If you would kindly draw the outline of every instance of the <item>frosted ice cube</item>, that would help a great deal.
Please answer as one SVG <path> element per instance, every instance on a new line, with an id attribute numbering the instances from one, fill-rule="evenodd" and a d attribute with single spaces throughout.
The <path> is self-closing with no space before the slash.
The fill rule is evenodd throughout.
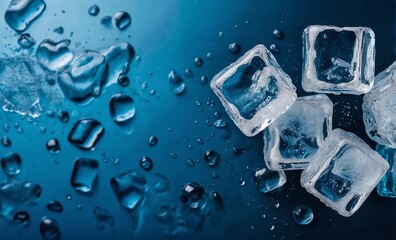
<path id="1" fill-rule="evenodd" d="M 355 135 L 340 129 L 335 129 L 329 134 L 324 143 L 313 157 L 307 167 L 302 173 L 300 181 L 303 187 L 309 192 L 318 198 L 328 206 L 335 210 L 341 215 L 347 217 L 352 215 L 362 204 L 389 168 L 389 164 L 376 152 L 371 149 L 367 144 Z"/>
<path id="2" fill-rule="evenodd" d="M 386 160 L 387 160 L 390 166 L 390 168 L 382 179 L 377 186 L 377 190 L 378 194 L 384 197 L 396 198 L 396 149 L 389 148 L 385 146 L 378 144 L 376 148 L 377 152 Z"/>
<path id="3" fill-rule="evenodd" d="M 220 99 L 227 112 L 233 121 L 246 136 L 253 136 L 263 130 L 274 120 L 286 111 L 292 105 L 296 98 L 295 88 L 290 78 L 281 68 L 273 56 L 264 45 L 257 45 L 246 53 L 234 63 L 224 69 L 214 77 L 211 83 L 211 88 Z"/>
<path id="4" fill-rule="evenodd" d="M 374 33 L 370 28 L 364 27 L 342 27 L 313 25 L 307 27 L 303 33 L 303 68 L 302 85 L 305 91 L 311 92 L 341 94 L 342 93 L 358 95 L 369 92 L 374 82 L 375 48 L 375 37 Z"/>
<path id="5" fill-rule="evenodd" d="M 373 140 L 378 143 L 392 148 L 396 148 L 396 80 L 393 75 L 396 71 L 396 61 L 392 65 L 375 77 L 375 83 L 372 90 L 364 96 L 362 105 L 363 113 L 363 118 L 367 135 Z"/>
<path id="6" fill-rule="evenodd" d="M 286 113 L 282 115 L 269 126 L 264 132 L 264 158 L 269 169 L 278 171 L 281 170 L 293 170 L 304 169 L 317 151 L 318 147 L 322 145 L 325 139 L 332 128 L 333 103 L 326 95 L 321 94 L 303 97 L 299 97 Z"/>

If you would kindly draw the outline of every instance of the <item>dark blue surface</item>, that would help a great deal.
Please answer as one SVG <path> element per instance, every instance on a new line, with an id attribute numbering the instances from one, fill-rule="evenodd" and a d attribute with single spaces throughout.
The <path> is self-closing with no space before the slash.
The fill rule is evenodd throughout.
<path id="1" fill-rule="evenodd" d="M 1 239 L 40 239 L 39 225 L 42 217 L 47 216 L 57 219 L 63 239 L 302 239 L 396 239 L 396 200 L 382 198 L 374 191 L 360 209 L 350 218 L 342 217 L 305 191 L 299 184 L 299 172 L 288 172 L 288 182 L 279 190 L 263 195 L 256 188 L 251 176 L 253 170 L 264 164 L 262 149 L 262 133 L 253 138 L 246 137 L 234 126 L 208 84 L 202 85 L 199 78 L 204 75 L 211 78 L 256 44 L 262 43 L 268 46 L 273 43 L 279 46 L 280 52 L 274 56 L 297 87 L 299 96 L 306 95 L 301 86 L 301 37 L 304 27 L 313 24 L 330 24 L 338 26 L 368 26 L 376 33 L 376 73 L 380 72 L 394 61 L 394 2 L 389 0 L 373 1 L 294 1 L 258 1 L 196 0 L 139 1 L 105 0 L 90 1 L 72 0 L 47 0 L 47 8 L 43 14 L 27 31 L 39 42 L 46 38 L 57 40 L 70 37 L 75 52 L 85 48 L 96 49 L 121 41 L 129 41 L 142 61 L 133 61 L 129 74 L 132 83 L 125 89 L 116 85 L 106 88 L 102 95 L 87 106 L 77 106 L 67 101 L 61 107 L 72 115 L 68 124 L 43 115 L 32 123 L 13 113 L 0 112 L 0 123 L 10 125 L 10 131 L 1 133 L 12 140 L 12 148 L 0 148 L 0 156 L 12 151 L 21 155 L 23 167 L 22 180 L 31 180 L 41 185 L 43 192 L 38 205 L 27 208 L 32 222 L 25 230 L 0 218 Z M 199 182 L 207 191 L 216 190 L 222 195 L 224 202 L 222 210 L 213 212 L 199 231 L 192 231 L 177 235 L 165 234 L 163 227 L 152 215 L 159 205 L 170 202 L 180 204 L 179 196 L 183 186 L 190 181 Z M 145 176 L 148 186 L 152 187 L 158 173 L 168 177 L 170 186 L 169 193 L 147 197 L 139 224 L 134 226 L 134 220 L 120 204 L 110 185 L 111 178 L 135 169 Z M 366 135 L 362 121 L 361 96 L 344 95 L 338 96 L 329 95 L 335 104 L 333 125 L 355 133 L 374 147 Z M 81 117 L 92 117 L 102 122 L 106 132 L 93 151 L 82 151 L 67 141 L 67 136 L 74 123 Z M 79 157 L 99 160 L 99 176 L 95 192 L 90 195 L 80 194 L 71 187 L 70 180 L 74 160 Z M 109 100 L 112 95 L 121 92 L 131 94 L 135 101 L 136 115 L 128 129 L 117 126 L 110 117 Z M 17 34 L 5 24 L 4 18 L 0 18 L 1 53 L 2 57 L 19 55 L 14 50 L 17 46 Z M 129 12 L 132 18 L 132 25 L 123 32 L 115 28 L 109 29 L 100 23 L 101 18 L 121 10 Z M 182 74 L 187 87 L 184 95 L 176 96 L 170 91 L 167 75 L 172 68 L 182 73 L 189 67 L 193 72 L 192 79 Z M 299 204 L 310 205 L 315 215 L 312 225 L 300 226 L 293 221 L 292 210 Z M 106 209 L 114 215 L 114 228 L 97 231 L 93 210 L 97 205 Z M 221 156 L 221 162 L 214 169 L 201 160 L 208 149 L 215 149 Z M 216 110 L 229 125 L 231 137 L 213 126 Z M 57 137 L 63 150 L 58 154 L 49 154 L 46 149 L 47 140 Z M 139 167 L 139 159 L 148 155 L 153 161 L 153 169 L 147 173 Z M 52 200 L 60 201 L 64 208 L 62 213 L 49 212 L 45 205 Z M 239 54 L 230 53 L 227 46 L 234 41 L 242 45 Z M 95 3 L 102 9 L 97 17 L 88 15 L 88 8 Z M 285 35 L 283 39 L 275 39 L 272 35 L 273 29 L 281 29 Z M 158 136 L 158 142 L 154 147 L 147 145 L 150 135 Z M 197 55 L 205 61 L 201 67 L 195 67 L 193 60 Z M 0 13 L 4 14 L 9 1 L 0 1 Z M 62 25 L 65 31 L 62 36 L 52 31 Z M 15 121 L 24 130 L 21 135 L 14 126 Z M 187 165 L 188 158 L 196 161 L 194 168 Z M 240 154 L 233 154 L 234 148 L 247 150 Z M 210 61 L 206 56 L 208 51 L 214 57 Z M 46 133 L 41 133 L 39 127 L 46 127 Z M 215 172 L 221 177 L 212 178 Z M 72 200 L 65 199 L 71 193 Z M 156 94 L 149 94 L 152 88 Z M 118 158 L 119 164 L 112 164 Z M 6 179 L 2 172 L 0 179 Z M 201 106 L 195 104 L 199 99 Z M 221 30 L 223 37 L 218 37 Z"/>

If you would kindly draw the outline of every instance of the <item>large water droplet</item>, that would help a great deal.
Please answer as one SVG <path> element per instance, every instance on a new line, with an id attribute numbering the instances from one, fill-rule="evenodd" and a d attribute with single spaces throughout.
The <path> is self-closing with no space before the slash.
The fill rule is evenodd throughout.
<path id="1" fill-rule="evenodd" d="M 100 10 L 100 9 L 98 5 L 94 4 L 95 5 L 90 6 L 88 10 L 89 15 L 93 16 L 97 16 L 99 14 Z"/>
<path id="2" fill-rule="evenodd" d="M 93 148 L 104 133 L 104 128 L 100 122 L 94 119 L 84 118 L 77 121 L 71 130 L 68 136 L 68 141 L 72 144 L 81 149 L 85 150 L 89 150 Z"/>
<path id="3" fill-rule="evenodd" d="M 169 85 L 172 92 L 176 95 L 180 95 L 184 92 L 185 88 L 185 84 L 183 79 L 182 78 L 176 71 L 172 70 L 168 75 L 169 81 Z"/>
<path id="4" fill-rule="evenodd" d="M 56 240 L 60 239 L 61 235 L 61 233 L 58 225 L 55 219 L 45 217 L 41 220 L 40 225 L 40 232 L 42 237 L 47 240 Z"/>
<path id="5" fill-rule="evenodd" d="M 28 212 L 24 211 L 20 211 L 16 213 L 13 218 L 13 222 L 24 227 L 28 227 L 30 224 L 30 216 Z"/>
<path id="6" fill-rule="evenodd" d="M 142 201 L 144 198 L 146 181 L 143 175 L 142 175 L 136 171 L 132 171 L 118 176 L 111 179 L 110 182 L 112 188 L 119 201 L 124 208 L 131 210 L 135 209 Z"/>
<path id="7" fill-rule="evenodd" d="M 70 182 L 72 187 L 77 191 L 84 193 L 87 193 L 92 192 L 96 184 L 97 179 L 98 175 L 97 173 L 99 166 L 99 165 L 98 161 L 90 159 L 84 159 L 80 158 L 75 160 L 71 178 Z"/>
<path id="8" fill-rule="evenodd" d="M 309 206 L 303 205 L 299 205 L 293 209 L 293 218 L 297 224 L 302 225 L 307 225 L 311 223 L 314 217 L 313 211 L 312 210 Z"/>
<path id="9" fill-rule="evenodd" d="M 48 210 L 55 212 L 61 213 L 63 210 L 63 204 L 62 206 L 61 202 L 55 200 L 53 201 L 48 202 L 46 206 Z"/>
<path id="10" fill-rule="evenodd" d="M 153 162 L 152 162 L 151 158 L 150 158 L 146 156 L 145 156 L 141 158 L 139 164 L 142 169 L 146 171 L 150 171 L 151 170 L 153 166 Z"/>
<path id="11" fill-rule="evenodd" d="M 120 86 L 124 87 L 128 86 L 130 81 L 128 76 L 124 75 L 120 75 L 118 79 L 117 78 L 117 82 Z"/>
<path id="12" fill-rule="evenodd" d="M 53 154 L 58 153 L 60 152 L 61 148 L 59 141 L 55 138 L 50 139 L 47 143 L 46 146 L 47 151 Z"/>
<path id="13" fill-rule="evenodd" d="M 5 19 L 8 25 L 13 29 L 20 32 L 26 30 L 34 20 L 38 18 L 43 11 L 45 10 L 46 6 L 45 2 L 42 0 L 12 0 L 5 14 Z"/>
<path id="14" fill-rule="evenodd" d="M 108 70 L 105 58 L 101 53 L 90 50 L 86 50 L 79 56 L 75 60 L 66 70 L 59 74 L 58 83 L 66 97 L 74 101 L 78 102 L 82 102 L 91 98 L 99 96 L 101 92 L 102 86 L 107 77 Z"/>
<path id="15" fill-rule="evenodd" d="M 195 209 L 199 207 L 202 205 L 204 198 L 205 190 L 199 183 L 193 182 L 191 182 L 186 184 L 183 188 L 181 193 L 179 197 L 180 201 L 185 205 L 191 208 Z"/>
<path id="16" fill-rule="evenodd" d="M 58 42 L 48 39 L 44 39 L 39 45 L 36 51 L 36 57 L 40 64 L 43 68 L 53 72 L 61 70 L 72 62 L 74 55 L 69 48 L 70 43 L 71 43 L 69 39 L 65 39 Z"/>
<path id="17" fill-rule="evenodd" d="M 113 20 L 116 27 L 121 30 L 124 30 L 130 26 L 131 22 L 131 18 L 129 14 L 129 13 L 122 11 L 115 13 L 113 17 Z"/>
<path id="18" fill-rule="evenodd" d="M 23 48 L 28 49 L 35 45 L 36 41 L 35 40 L 29 33 L 25 33 L 25 34 L 20 35 L 17 40 L 20 47 Z"/>
<path id="19" fill-rule="evenodd" d="M 22 160 L 19 154 L 11 152 L 11 153 L 6 154 L 5 156 L 1 158 L 1 166 L 3 171 L 8 177 L 12 177 L 18 175 L 22 172 Z"/>
<path id="20" fill-rule="evenodd" d="M 209 151 L 205 152 L 204 159 L 207 164 L 212 167 L 214 167 L 218 165 L 220 161 L 220 156 L 216 151 L 212 150 L 207 150 Z"/>
<path id="21" fill-rule="evenodd" d="M 98 230 L 102 230 L 108 227 L 112 228 L 114 225 L 114 219 L 111 213 L 107 210 L 103 208 L 99 207 L 95 207 L 93 210 L 94 216 L 95 214 L 96 222 L 97 222 L 96 226 Z"/>
<path id="22" fill-rule="evenodd" d="M 136 112 L 135 105 L 133 100 L 130 96 L 122 94 L 116 94 L 111 97 L 110 102 L 110 115 L 114 122 L 119 123 L 125 123 L 125 122 L 130 120 L 134 117 Z"/>

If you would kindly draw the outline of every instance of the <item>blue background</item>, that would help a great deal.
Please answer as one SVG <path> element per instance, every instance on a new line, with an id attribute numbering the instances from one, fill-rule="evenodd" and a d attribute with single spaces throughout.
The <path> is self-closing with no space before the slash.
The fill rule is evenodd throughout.
<path id="1" fill-rule="evenodd" d="M 288 182 L 280 190 L 264 195 L 259 193 L 251 177 L 251 170 L 263 165 L 262 134 L 252 138 L 245 137 L 232 123 L 208 84 L 202 85 L 199 80 L 203 74 L 210 79 L 218 72 L 256 44 L 262 43 L 268 46 L 274 42 L 281 50 L 275 57 L 297 86 L 299 96 L 307 95 L 301 88 L 301 35 L 304 28 L 312 24 L 330 24 L 338 26 L 368 26 L 376 33 L 376 73 L 380 72 L 394 61 L 394 2 L 389 0 L 367 1 L 299 1 L 287 0 L 281 1 L 171 0 L 163 1 L 111 0 L 47 0 L 47 8 L 43 14 L 27 31 L 39 42 L 46 38 L 61 40 L 73 32 L 72 47 L 76 53 L 85 48 L 96 49 L 121 41 L 129 41 L 142 61 L 133 61 L 129 74 L 131 83 L 127 89 L 116 86 L 109 87 L 88 106 L 81 107 L 66 101 L 60 108 L 71 112 L 71 120 L 66 124 L 42 114 L 35 125 L 14 113 L 0 113 L 0 123 L 10 125 L 10 132 L 0 132 L 12 139 L 12 149 L 0 148 L 1 155 L 14 151 L 21 155 L 23 162 L 23 174 L 20 179 L 35 181 L 42 186 L 43 194 L 38 204 L 28 208 L 32 221 L 28 229 L 23 229 L 0 218 L 1 239 L 40 239 L 39 224 L 43 215 L 57 219 L 64 239 L 212 239 L 216 238 L 247 239 L 395 239 L 396 205 L 395 200 L 382 198 L 374 191 L 359 210 L 350 218 L 342 217 L 305 191 L 299 184 L 299 172 L 287 172 Z M 198 181 L 208 190 L 218 190 L 224 199 L 224 210 L 205 221 L 201 230 L 175 235 L 165 235 L 162 225 L 152 216 L 156 206 L 170 202 L 178 203 L 181 189 L 188 181 Z M 120 206 L 109 184 L 110 178 L 135 168 L 146 177 L 149 187 L 154 181 L 154 173 L 161 173 L 169 179 L 171 188 L 168 194 L 148 196 L 138 229 L 134 231 L 130 214 Z M 367 138 L 362 121 L 361 96 L 344 95 L 331 97 L 335 104 L 334 126 L 356 133 L 373 147 L 373 143 Z M 93 152 L 81 151 L 67 142 L 67 135 L 77 118 L 91 116 L 102 122 L 106 130 L 105 134 Z M 94 158 L 100 162 L 98 184 L 94 193 L 88 196 L 77 193 L 69 184 L 74 159 L 78 157 Z M 130 93 L 135 101 L 137 112 L 127 134 L 111 120 L 108 107 L 109 97 L 118 92 Z M 8 27 L 2 17 L 0 21 L 0 57 L 16 56 L 17 34 Z M 132 17 L 132 25 L 124 31 L 104 27 L 100 22 L 101 18 L 121 10 L 129 12 Z M 92 209 L 99 205 L 114 214 L 115 224 L 113 230 L 98 231 Z M 312 207 L 316 217 L 310 226 L 299 226 L 292 220 L 292 209 L 301 203 Z M 169 89 L 167 75 L 172 68 L 182 74 L 186 84 L 186 92 L 180 96 L 173 95 Z M 211 168 L 201 161 L 189 168 L 187 159 L 199 160 L 208 149 L 214 149 L 221 154 L 221 163 L 215 168 Z M 231 129 L 231 137 L 225 139 L 223 131 L 207 124 L 214 123 L 216 110 L 220 112 Z M 54 156 L 46 151 L 45 144 L 52 136 L 59 139 L 62 151 Z M 61 201 L 65 211 L 60 214 L 48 211 L 45 206 L 47 202 L 55 199 Z M 144 155 L 153 159 L 154 167 L 148 174 L 139 168 L 139 160 Z M 88 16 L 88 7 L 95 3 L 102 9 L 97 17 Z M 237 55 L 228 52 L 228 45 L 235 41 L 243 48 Z M 286 36 L 280 41 L 272 36 L 273 29 L 281 29 Z M 158 144 L 152 148 L 146 142 L 152 134 L 158 137 Z M 205 60 L 203 66 L 197 68 L 192 61 L 197 55 Z M 247 148 L 240 157 L 232 153 L 234 148 Z M 1 15 L 7 9 L 8 1 L 0 1 Z M 187 67 L 193 71 L 194 77 L 188 78 L 183 73 Z M 52 31 L 62 25 L 66 33 L 60 35 Z M 13 126 L 17 121 L 25 133 L 19 134 Z M 43 135 L 38 128 L 43 126 L 48 130 Z M 206 104 L 209 98 L 215 102 L 213 107 Z M 208 52 L 213 53 L 212 61 L 205 57 Z M 219 174 L 219 180 L 212 177 L 214 172 Z M 115 159 L 121 160 L 119 165 L 112 164 Z M 199 138 L 205 142 L 201 145 L 196 142 Z M 156 91 L 154 95 L 148 94 L 152 88 Z M 196 105 L 197 99 L 203 103 L 200 107 Z M 72 200 L 65 200 L 68 194 L 72 195 Z M 177 159 L 172 158 L 171 153 L 176 153 Z M 82 203 L 82 211 L 76 208 Z M 240 186 L 241 181 L 247 182 L 244 186 Z M 0 179 L 6 178 L 0 172 Z M 279 202 L 279 209 L 273 206 Z M 218 37 L 221 30 L 223 37 Z"/>

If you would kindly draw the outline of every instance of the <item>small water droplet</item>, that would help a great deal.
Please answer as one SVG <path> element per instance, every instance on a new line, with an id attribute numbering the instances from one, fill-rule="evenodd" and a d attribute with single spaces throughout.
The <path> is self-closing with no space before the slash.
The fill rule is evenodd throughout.
<path id="1" fill-rule="evenodd" d="M 190 78 L 194 77 L 193 76 L 193 71 L 190 69 L 186 69 L 185 71 L 185 75 Z"/>
<path id="2" fill-rule="evenodd" d="M 224 34 L 221 30 L 218 35 L 221 39 L 222 38 L 224 37 Z"/>
<path id="3" fill-rule="evenodd" d="M 34 38 L 28 33 L 23 33 L 25 34 L 20 35 L 17 40 L 20 47 L 23 48 L 28 49 L 35 45 L 36 42 Z"/>
<path id="4" fill-rule="evenodd" d="M 200 137 L 199 139 L 198 137 L 197 142 L 199 145 L 203 145 L 204 143 L 204 142 Z"/>
<path id="5" fill-rule="evenodd" d="M 213 58 L 213 56 L 211 52 L 208 52 L 206 55 L 207 59 L 212 60 Z"/>
<path id="6" fill-rule="evenodd" d="M 123 87 L 125 87 L 129 85 L 130 81 L 128 76 L 124 75 L 120 75 L 118 79 L 117 80 L 118 84 Z"/>
<path id="7" fill-rule="evenodd" d="M 205 152 L 204 159 L 207 164 L 212 167 L 214 167 L 218 165 L 220 161 L 220 155 L 214 150 L 209 150 Z"/>
<path id="8" fill-rule="evenodd" d="M 232 42 L 234 43 L 230 43 L 228 47 L 228 49 L 231 53 L 235 54 L 239 52 L 241 49 L 240 45 L 238 43 Z"/>
<path id="9" fill-rule="evenodd" d="M 271 44 L 270 47 L 270 51 L 273 53 L 278 53 L 279 51 L 279 49 L 277 45 L 273 44 Z"/>
<path id="10" fill-rule="evenodd" d="M 203 64 L 203 59 L 199 57 L 195 57 L 194 60 L 195 65 L 198 66 L 202 66 Z"/>
<path id="11" fill-rule="evenodd" d="M 195 164 L 194 160 L 190 159 L 187 160 L 187 165 L 191 167 L 194 167 L 195 165 Z"/>
<path id="12" fill-rule="evenodd" d="M 299 205 L 293 209 L 293 218 L 297 224 L 302 225 L 307 225 L 311 223 L 314 217 L 313 211 L 312 210 L 309 206 L 303 205 Z"/>
<path id="13" fill-rule="evenodd" d="M 21 157 L 16 153 L 12 152 L 7 154 L 1 158 L 1 167 L 3 171 L 8 177 L 12 177 L 18 175 L 22 172 L 22 161 Z"/>
<path id="14" fill-rule="evenodd" d="M 145 156 L 140 159 L 139 164 L 142 169 L 146 171 L 150 171 L 151 170 L 153 166 L 153 162 L 152 162 L 151 158 L 150 158 L 146 156 Z"/>
<path id="15" fill-rule="evenodd" d="M 55 138 L 50 139 L 47 143 L 46 146 L 47 151 L 53 154 L 58 153 L 60 152 L 61 148 L 59 141 Z"/>
<path id="16" fill-rule="evenodd" d="M 205 85 L 206 83 L 207 85 L 208 80 L 209 79 L 205 76 L 202 76 L 200 79 L 201 84 Z"/>
<path id="17" fill-rule="evenodd" d="M 217 128 L 224 128 L 228 125 L 227 124 L 223 119 L 219 119 L 215 121 L 214 126 Z"/>
<path id="18" fill-rule="evenodd" d="M 280 206 L 280 202 L 279 204 L 278 202 L 274 204 L 274 208 L 278 209 Z"/>
<path id="19" fill-rule="evenodd" d="M 190 208 L 194 209 L 198 208 L 204 204 L 206 204 L 204 198 L 205 193 L 205 189 L 198 183 L 194 182 L 189 182 L 191 183 L 188 183 L 184 186 L 180 195 L 179 198 L 182 203 Z"/>
<path id="20" fill-rule="evenodd" d="M 185 85 L 184 81 L 181 77 L 176 71 L 172 70 L 168 75 L 169 83 L 170 88 L 173 94 L 177 95 L 181 95 L 185 90 Z"/>
<path id="21" fill-rule="evenodd" d="M 115 13 L 113 17 L 113 20 L 116 27 L 121 30 L 124 30 L 130 26 L 131 22 L 131 18 L 129 14 L 129 13 L 122 11 Z"/>
<path id="22" fill-rule="evenodd" d="M 63 210 L 63 205 L 58 201 L 55 200 L 53 201 L 48 202 L 46 206 L 48 210 L 55 212 L 61 213 Z"/>
<path id="23" fill-rule="evenodd" d="M 90 6 L 88 10 L 89 15 L 93 16 L 97 16 L 99 14 L 100 10 L 100 9 L 98 5 L 94 4 L 95 5 Z"/>
<path id="24" fill-rule="evenodd" d="M 274 38 L 278 39 L 282 39 L 284 35 L 283 32 L 277 29 L 274 29 L 272 33 Z"/>
<path id="25" fill-rule="evenodd" d="M 246 182 L 246 181 L 241 178 L 240 181 L 239 179 L 240 185 L 241 187 L 245 186 Z"/>
<path id="26" fill-rule="evenodd" d="M 272 231 L 276 228 L 275 227 L 273 224 L 270 228 L 271 232 Z"/>
<path id="27" fill-rule="evenodd" d="M 1 145 L 4 147 L 10 147 L 12 146 L 12 142 L 11 139 L 7 138 L 9 137 L 4 136 L 1 140 Z"/>
<path id="28" fill-rule="evenodd" d="M 64 28 L 62 26 L 58 26 L 60 27 L 55 27 L 57 28 L 53 29 L 54 32 L 60 34 L 61 36 L 64 32 Z"/>
<path id="29" fill-rule="evenodd" d="M 13 218 L 13 222 L 24 227 L 26 227 L 30 225 L 30 216 L 28 212 L 24 211 L 20 211 L 16 213 Z"/>
<path id="30" fill-rule="evenodd" d="M 110 16 L 105 16 L 103 17 L 102 17 L 101 21 L 100 21 L 102 25 L 103 25 L 107 28 L 111 28 L 112 26 L 112 17 Z"/>
<path id="31" fill-rule="evenodd" d="M 158 142 L 158 138 L 155 136 L 150 136 L 148 140 L 149 147 L 150 146 L 155 146 Z"/>
<path id="32" fill-rule="evenodd" d="M 69 122 L 70 118 L 70 116 L 68 112 L 63 110 L 59 112 L 58 112 L 57 116 L 59 120 L 63 123 L 65 123 Z"/>

